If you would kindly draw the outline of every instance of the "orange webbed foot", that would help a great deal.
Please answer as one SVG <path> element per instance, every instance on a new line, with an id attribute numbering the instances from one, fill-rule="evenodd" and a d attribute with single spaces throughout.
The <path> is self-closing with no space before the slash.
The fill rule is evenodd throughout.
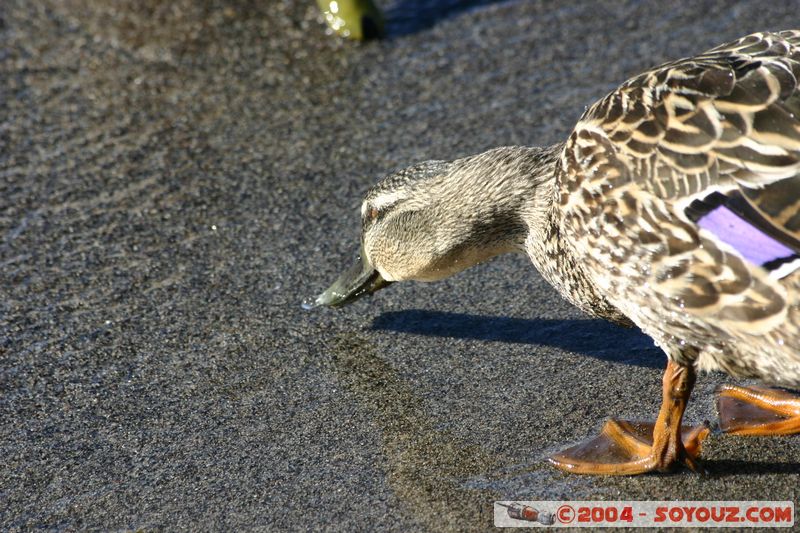
<path id="1" fill-rule="evenodd" d="M 682 426 L 677 438 L 666 436 L 664 432 L 654 441 L 655 424 L 648 422 L 635 422 L 612 419 L 605 423 L 600 435 L 551 456 L 548 460 L 558 468 L 571 473 L 606 475 L 632 475 L 650 472 L 666 472 L 682 465 L 696 472 L 703 472 L 696 459 L 699 454 L 703 440 L 709 435 L 709 429 L 704 426 Z"/>
<path id="2" fill-rule="evenodd" d="M 736 435 L 767 436 L 795 434 L 800 432 L 800 397 L 782 390 L 763 387 L 742 387 L 725 385 L 720 388 L 717 404 L 721 429 L 725 432 Z"/>

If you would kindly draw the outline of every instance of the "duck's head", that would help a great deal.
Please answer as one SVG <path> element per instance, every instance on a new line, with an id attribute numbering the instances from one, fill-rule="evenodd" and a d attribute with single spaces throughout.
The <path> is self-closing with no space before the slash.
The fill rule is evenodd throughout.
<path id="1" fill-rule="evenodd" d="M 527 232 L 524 207 L 537 197 L 532 191 L 548 172 L 540 171 L 541 160 L 532 148 L 506 147 L 455 161 L 427 161 L 389 175 L 366 194 L 360 209 L 362 226 L 360 256 L 355 265 L 346 271 L 325 291 L 315 299 L 315 306 L 341 306 L 380 289 L 393 282 L 406 280 L 433 281 L 447 277 L 498 254 L 522 249 Z"/>

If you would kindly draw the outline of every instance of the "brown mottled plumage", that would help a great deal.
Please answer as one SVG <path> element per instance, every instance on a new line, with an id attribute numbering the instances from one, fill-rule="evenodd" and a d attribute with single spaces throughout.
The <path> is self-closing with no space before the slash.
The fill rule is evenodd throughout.
<path id="1" fill-rule="evenodd" d="M 628 474 L 669 469 L 679 463 L 697 469 L 695 458 L 708 429 L 681 427 L 682 414 L 695 380 L 695 369 L 721 369 L 735 376 L 753 377 L 782 385 L 800 385 L 800 43 L 800 31 L 754 34 L 688 59 L 666 63 L 629 80 L 587 110 L 565 143 L 546 148 L 506 147 L 451 162 L 425 162 L 390 176 L 368 193 L 362 207 L 362 260 L 316 300 L 318 305 L 341 305 L 396 280 L 438 280 L 502 252 L 523 251 L 564 297 L 588 313 L 624 324 L 635 324 L 652 337 L 668 356 L 662 407 L 655 425 L 612 420 L 598 437 L 554 456 L 552 462 L 564 470 L 583 473 Z M 725 388 L 719 402 L 721 426 L 729 432 L 765 434 L 800 432 L 800 399 L 768 389 Z"/>
<path id="2" fill-rule="evenodd" d="M 800 385 L 800 270 L 778 280 L 730 250 L 688 218 L 685 211 L 691 200 L 708 195 L 712 190 L 740 199 L 763 216 L 786 241 L 800 237 L 800 90 L 800 32 L 752 35 L 693 58 L 669 63 L 633 78 L 586 111 L 569 138 L 558 169 L 559 196 L 555 213 L 573 255 L 590 265 L 590 278 L 617 308 L 656 340 L 674 361 L 707 369 L 722 369 L 735 376 L 754 377 L 788 385 Z"/>

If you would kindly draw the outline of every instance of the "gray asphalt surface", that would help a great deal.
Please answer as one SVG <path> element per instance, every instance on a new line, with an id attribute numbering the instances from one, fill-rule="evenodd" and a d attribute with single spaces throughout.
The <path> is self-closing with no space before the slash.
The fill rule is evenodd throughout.
<path id="1" fill-rule="evenodd" d="M 563 139 L 585 107 L 632 74 L 660 62 L 694 53 L 752 31 L 800 26 L 798 2 L 464 2 L 386 1 L 390 39 L 364 45 L 328 37 L 312 2 L 4 0 L 0 8 L 0 530 L 59 529 L 482 530 L 489 529 L 494 499 L 790 499 L 797 502 L 800 479 L 800 438 L 746 439 L 712 434 L 703 452 L 711 476 L 578 477 L 562 474 L 543 462 L 548 454 L 597 432 L 606 417 L 653 418 L 659 405 L 662 356 L 645 336 L 585 317 L 560 299 L 523 257 L 503 257 L 438 284 L 399 284 L 340 311 L 305 312 L 299 303 L 324 289 L 357 253 L 359 196 L 386 171 L 420 160 L 453 158 L 505 144 L 547 144 Z M 728 378 L 709 374 L 698 382 L 687 420 L 715 422 L 713 390 Z"/>

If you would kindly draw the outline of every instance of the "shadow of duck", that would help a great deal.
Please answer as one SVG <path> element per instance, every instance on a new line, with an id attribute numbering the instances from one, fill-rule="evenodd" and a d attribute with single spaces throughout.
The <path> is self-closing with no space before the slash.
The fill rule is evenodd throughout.
<path id="1" fill-rule="evenodd" d="M 638 330 L 620 327 L 603 320 L 593 319 L 528 319 L 421 310 L 406 310 L 383 313 L 374 319 L 370 329 L 431 336 L 478 340 L 492 342 L 515 343 L 556 347 L 572 352 L 611 362 L 644 367 L 662 369 L 665 363 L 665 357 L 649 338 Z"/>
<path id="2" fill-rule="evenodd" d="M 764 475 L 768 474 L 789 475 L 797 475 L 800 470 L 800 462 L 794 461 L 762 461 L 740 460 L 718 460 L 707 460 L 703 463 L 710 473 L 711 476 L 717 478 L 748 475 Z"/>

